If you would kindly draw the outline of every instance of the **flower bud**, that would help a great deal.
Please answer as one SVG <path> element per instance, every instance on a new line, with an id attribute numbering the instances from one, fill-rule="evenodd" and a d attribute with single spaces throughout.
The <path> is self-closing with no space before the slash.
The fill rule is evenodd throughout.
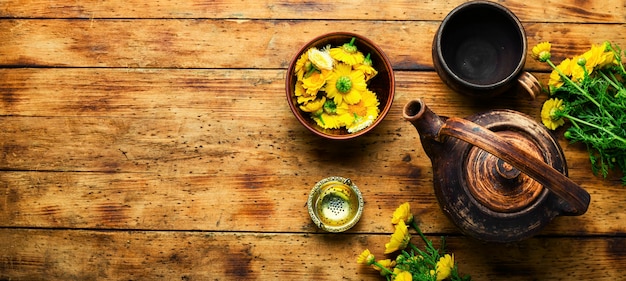
<path id="1" fill-rule="evenodd" d="M 398 264 L 402 264 L 406 259 L 407 258 L 403 255 L 398 255 L 396 258 L 396 263 Z"/>
<path id="2" fill-rule="evenodd" d="M 571 133 L 570 131 L 566 131 L 564 134 L 564 136 L 566 139 L 570 139 L 571 137 Z"/>

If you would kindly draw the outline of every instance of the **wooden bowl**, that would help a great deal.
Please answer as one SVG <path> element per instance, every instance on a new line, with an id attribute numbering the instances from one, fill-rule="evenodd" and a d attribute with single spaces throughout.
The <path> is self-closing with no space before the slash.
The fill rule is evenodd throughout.
<path id="1" fill-rule="evenodd" d="M 286 76 L 286 90 L 287 100 L 292 112 L 301 124 L 310 131 L 317 135 L 327 139 L 342 140 L 355 138 L 364 134 L 370 131 L 382 121 L 388 112 L 394 99 L 395 83 L 394 75 L 390 61 L 381 49 L 372 41 L 360 35 L 347 32 L 335 32 L 322 35 L 310 41 L 301 48 L 293 58 L 289 66 Z M 337 47 L 349 42 L 352 38 L 356 38 L 354 43 L 365 56 L 369 53 L 372 61 L 372 66 L 378 71 L 377 75 L 368 81 L 368 89 L 375 93 L 379 101 L 379 115 L 371 125 L 359 131 L 352 133 L 348 132 L 345 128 L 335 129 L 325 129 L 320 126 L 312 119 L 310 114 L 301 110 L 298 106 L 294 91 L 297 78 L 294 74 L 294 69 L 297 61 L 303 53 L 307 52 L 312 46 L 321 49 L 330 44 L 331 47 Z"/>

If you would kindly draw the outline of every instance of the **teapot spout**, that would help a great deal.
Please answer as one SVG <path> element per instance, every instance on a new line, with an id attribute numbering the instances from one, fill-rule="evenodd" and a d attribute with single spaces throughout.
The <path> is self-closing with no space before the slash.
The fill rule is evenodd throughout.
<path id="1" fill-rule="evenodd" d="M 443 147 L 439 132 L 447 118 L 438 116 L 426 106 L 426 104 L 421 99 L 417 99 L 408 102 L 403 109 L 403 118 L 411 123 L 419 133 L 422 146 L 427 155 L 432 160 L 434 160 L 433 156 L 437 154 L 439 149 Z"/>
<path id="2" fill-rule="evenodd" d="M 408 102 L 403 109 L 403 118 L 411 123 L 416 129 L 422 139 L 427 139 L 439 142 L 439 131 L 445 122 L 444 118 L 440 117 L 430 110 L 421 99 L 417 99 Z"/>

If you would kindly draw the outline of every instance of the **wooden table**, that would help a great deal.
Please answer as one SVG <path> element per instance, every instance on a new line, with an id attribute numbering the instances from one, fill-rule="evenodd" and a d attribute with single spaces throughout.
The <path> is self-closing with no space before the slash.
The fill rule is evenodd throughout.
<path id="1" fill-rule="evenodd" d="M 431 165 L 421 146 L 416 130 L 402 118 L 401 109 L 410 100 L 421 97 L 436 114 L 461 117 L 492 108 L 511 108 L 538 118 L 546 93 L 531 102 L 518 97 L 495 98 L 487 102 L 476 102 L 448 90 L 433 70 L 430 48 L 433 36 L 445 14 L 464 1 L 187 1 L 76 1 L 0 0 L 0 280 L 247 280 L 383 280 L 375 270 L 356 263 L 356 256 L 367 247 L 380 259 L 393 227 L 389 220 L 395 207 L 409 201 L 420 226 L 436 243 L 443 234 L 462 271 L 478 280 L 622 280 L 626 261 L 626 188 L 619 183 L 620 174 L 613 173 L 606 179 L 592 175 L 584 147 L 568 144 L 556 130 L 568 162 L 570 178 L 591 193 L 592 202 L 585 216 L 556 218 L 536 237 L 514 244 L 485 244 L 465 236 L 442 214 L 433 192 Z M 396 98 L 386 119 L 370 133 L 352 142 L 329 142 L 311 134 L 297 122 L 286 104 L 284 82 L 287 65 L 300 47 L 315 36 L 334 31 L 352 31 L 374 40 L 388 55 L 395 71 Z M 541 41 L 552 41 L 554 62 L 584 52 L 594 43 L 610 40 L 626 48 L 626 1 L 551 1 L 509 0 L 500 2 L 517 14 L 525 27 L 530 48 Z M 319 180 L 332 174 L 351 178 L 363 192 L 366 207 L 359 223 L 346 233 L 330 234 L 318 230 L 309 217 L 305 203 L 312 186 Z M 546 84 L 549 68 L 528 57 L 526 68 Z"/>

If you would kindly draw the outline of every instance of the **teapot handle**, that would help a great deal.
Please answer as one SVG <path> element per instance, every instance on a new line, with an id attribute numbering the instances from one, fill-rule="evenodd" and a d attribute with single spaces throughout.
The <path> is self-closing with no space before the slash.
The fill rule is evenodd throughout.
<path id="1" fill-rule="evenodd" d="M 534 157 L 525 151 L 513 145 L 492 131 L 470 121 L 465 119 L 454 117 L 447 119 L 439 129 L 437 137 L 448 136 L 454 137 L 471 144 L 490 153 L 503 160 L 530 177 L 540 183 L 568 203 L 565 211 L 574 215 L 580 215 L 586 212 L 590 202 L 590 197 L 589 193 L 563 174 L 559 172 L 541 160 Z"/>

